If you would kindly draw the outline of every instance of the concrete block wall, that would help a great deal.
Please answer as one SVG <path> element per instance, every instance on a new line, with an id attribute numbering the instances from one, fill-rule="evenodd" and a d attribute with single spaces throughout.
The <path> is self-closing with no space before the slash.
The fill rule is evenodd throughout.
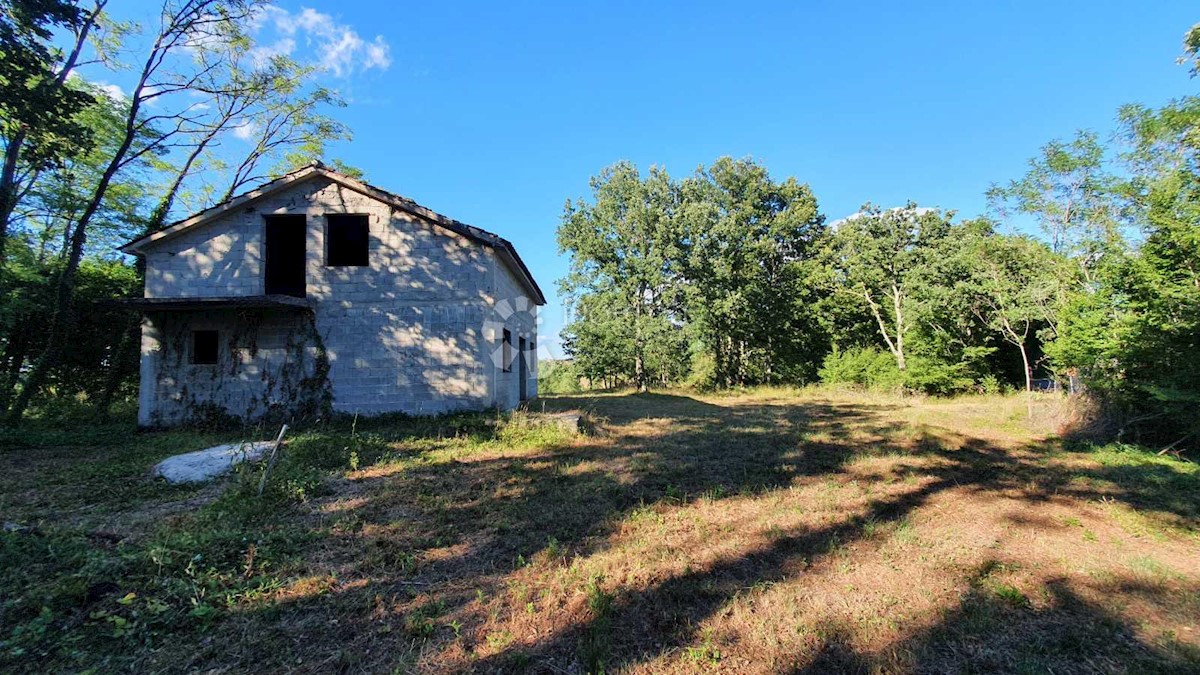
<path id="1" fill-rule="evenodd" d="M 491 293 L 492 300 L 489 310 L 490 326 L 496 328 L 488 336 L 490 361 L 500 364 L 502 351 L 503 329 L 509 330 L 511 334 L 514 363 L 507 373 L 497 366 L 492 383 L 492 398 L 495 406 L 510 410 L 520 404 L 519 366 L 515 361 L 522 336 L 526 339 L 527 350 L 524 356 L 528 363 L 526 387 L 527 398 L 537 397 L 537 373 L 535 345 L 537 337 L 537 305 L 512 273 L 493 251 L 493 283 Z"/>
<path id="2" fill-rule="evenodd" d="M 317 391 L 303 391 L 300 383 L 317 375 L 320 356 L 316 347 L 306 337 L 306 319 L 296 310 L 254 310 L 245 312 L 213 311 L 150 313 L 143 322 L 142 371 L 139 412 L 139 423 L 143 426 L 168 426 L 222 413 L 255 420 L 285 409 L 319 405 Z M 217 364 L 196 364 L 192 362 L 192 333 L 196 330 L 217 330 L 219 339 Z"/>
<path id="3" fill-rule="evenodd" d="M 515 309 L 502 319 L 512 332 L 515 351 L 518 336 L 536 340 L 536 310 L 519 283 L 492 249 L 319 176 L 185 233 L 156 244 L 147 251 L 147 297 L 201 297 L 263 294 L 264 215 L 306 214 L 306 289 L 328 360 L 334 411 L 367 414 L 398 411 L 414 414 L 432 414 L 461 409 L 510 408 L 518 404 L 517 367 L 505 374 L 490 353 L 499 345 L 500 332 L 487 329 L 505 303 Z M 261 399 L 269 393 L 255 386 L 254 374 L 266 367 L 271 354 L 264 352 L 259 362 L 238 363 L 231 377 L 248 391 L 234 395 L 231 382 L 212 383 L 201 371 L 184 369 L 171 374 L 172 385 L 154 384 L 153 395 L 142 389 L 148 419 L 159 408 L 168 409 L 182 382 L 189 385 L 187 400 L 201 400 L 207 393 L 236 416 L 250 398 Z M 362 214 L 368 216 L 370 265 L 363 267 L 325 267 L 326 213 Z M 143 379 L 160 382 L 163 375 L 150 372 L 171 360 L 174 347 L 149 325 L 143 338 Z M 223 334 L 238 330 L 237 313 L 206 312 Z M 528 396 L 536 395 L 536 357 L 530 359 Z"/>

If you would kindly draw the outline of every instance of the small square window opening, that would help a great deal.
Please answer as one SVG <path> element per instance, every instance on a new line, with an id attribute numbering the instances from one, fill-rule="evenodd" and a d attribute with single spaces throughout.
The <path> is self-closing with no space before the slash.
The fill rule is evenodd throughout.
<path id="1" fill-rule="evenodd" d="M 218 330 L 195 330 L 192 334 L 192 354 L 191 363 L 198 365 L 214 365 L 218 362 L 219 346 Z"/>
<path id="2" fill-rule="evenodd" d="M 326 266 L 369 266 L 369 219 L 368 215 L 327 214 L 326 243 Z"/>

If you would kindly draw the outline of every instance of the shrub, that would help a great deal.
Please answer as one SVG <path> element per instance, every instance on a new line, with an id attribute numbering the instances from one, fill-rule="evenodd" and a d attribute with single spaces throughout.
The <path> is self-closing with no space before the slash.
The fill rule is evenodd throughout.
<path id="1" fill-rule="evenodd" d="M 975 381 L 970 372 L 969 364 L 963 362 L 948 364 L 920 357 L 909 359 L 907 368 L 904 374 L 904 384 L 906 389 L 931 395 L 946 396 L 974 389 Z"/>
<path id="2" fill-rule="evenodd" d="M 716 386 L 716 360 L 708 351 L 696 351 L 691 358 L 691 367 L 685 382 L 687 387 L 700 391 L 712 391 Z"/>
<path id="3" fill-rule="evenodd" d="M 826 357 L 819 373 L 822 382 L 830 384 L 849 384 L 873 390 L 885 390 L 896 391 L 903 387 L 905 379 L 904 373 L 898 369 L 892 355 L 872 347 L 851 349 L 846 351 L 835 350 Z"/>
<path id="4" fill-rule="evenodd" d="M 829 384 L 848 384 L 876 391 L 896 391 L 905 390 L 934 395 L 949 395 L 974 389 L 978 386 L 970 362 L 962 362 L 949 364 L 921 356 L 910 356 L 907 360 L 907 368 L 903 371 L 899 370 L 892 355 L 874 347 L 865 347 L 843 351 L 835 350 L 826 357 L 819 373 L 822 382 Z"/>

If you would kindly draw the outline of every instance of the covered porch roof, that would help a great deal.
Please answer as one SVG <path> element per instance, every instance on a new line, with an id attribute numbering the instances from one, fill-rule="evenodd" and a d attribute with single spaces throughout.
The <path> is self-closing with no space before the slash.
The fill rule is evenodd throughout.
<path id="1" fill-rule="evenodd" d="M 270 295 L 235 296 L 145 298 L 122 299 L 113 301 L 120 305 L 144 311 L 189 311 L 217 309 L 310 309 L 314 306 L 308 299 L 285 295 L 272 294 Z"/>

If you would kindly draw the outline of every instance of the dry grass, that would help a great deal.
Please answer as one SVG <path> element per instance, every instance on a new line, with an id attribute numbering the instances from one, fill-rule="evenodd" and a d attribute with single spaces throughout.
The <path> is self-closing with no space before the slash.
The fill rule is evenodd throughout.
<path id="1" fill-rule="evenodd" d="M 1200 474 L 1194 465 L 1120 448 L 1065 448 L 1048 433 L 1052 400 L 1040 400 L 1032 423 L 1023 398 L 906 399 L 817 389 L 771 390 L 708 396 L 688 392 L 547 399 L 548 410 L 586 410 L 595 431 L 579 438 L 540 430 L 519 418 L 490 431 L 378 425 L 368 430 L 388 449 L 355 470 L 337 470 L 312 495 L 252 527 L 295 534 L 288 552 L 260 574 L 272 580 L 230 600 L 203 623 L 157 629 L 136 640 L 90 638 L 73 657 L 58 646 L 36 659 L 30 651 L 10 661 L 21 670 L 45 665 L 153 670 L 235 670 L 475 672 L 1187 672 L 1200 670 Z M 249 578 L 271 547 L 249 536 L 235 561 Z M 24 464 L 22 482 L 60 466 L 62 452 Z M 25 489 L 20 512 L 54 517 L 54 499 L 38 505 Z"/>

